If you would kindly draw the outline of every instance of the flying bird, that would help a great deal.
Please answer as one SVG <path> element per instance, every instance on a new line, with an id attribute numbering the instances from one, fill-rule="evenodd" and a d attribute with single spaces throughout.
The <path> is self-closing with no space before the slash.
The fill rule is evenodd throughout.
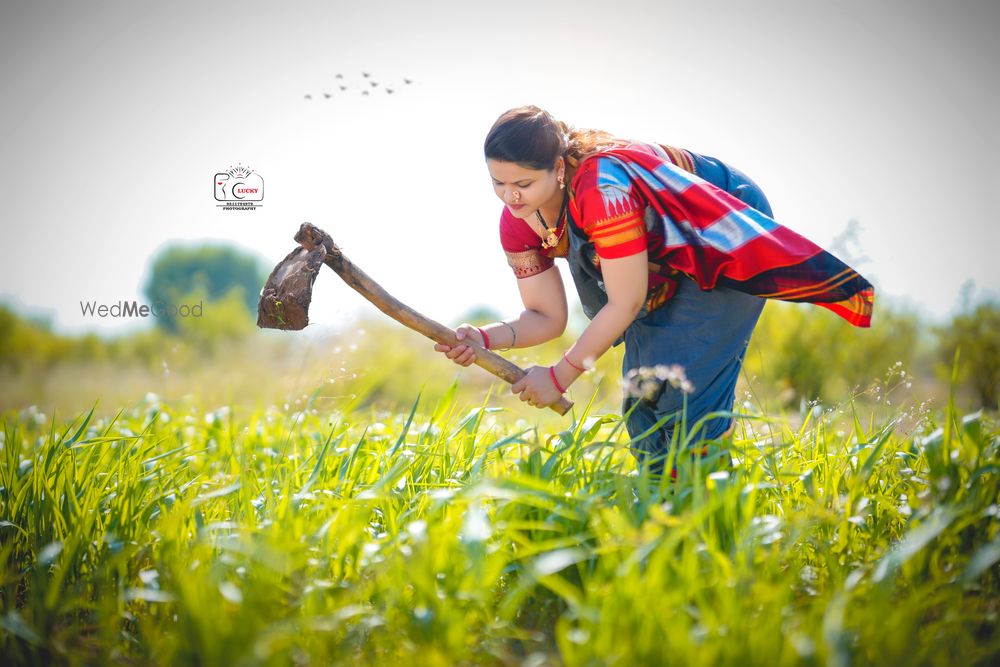
<path id="1" fill-rule="evenodd" d="M 346 76 L 342 73 L 336 73 L 335 77 L 340 92 L 343 93 L 353 88 L 352 93 L 356 93 L 360 86 L 356 87 L 347 81 L 351 78 L 351 74 Z M 370 89 L 379 87 L 380 82 L 371 79 L 372 73 L 362 71 L 361 74 L 364 79 L 368 81 L 370 88 L 361 90 L 361 94 L 365 96 L 370 96 Z M 399 90 L 399 84 L 393 84 L 392 88 L 385 84 L 381 84 L 382 88 L 386 91 L 386 94 L 393 94 Z M 408 78 L 401 78 L 402 85 L 411 85 L 415 80 Z M 324 99 L 331 99 L 334 93 L 326 92 L 322 92 Z M 309 100 L 313 99 L 313 94 L 305 94 L 304 99 Z"/>

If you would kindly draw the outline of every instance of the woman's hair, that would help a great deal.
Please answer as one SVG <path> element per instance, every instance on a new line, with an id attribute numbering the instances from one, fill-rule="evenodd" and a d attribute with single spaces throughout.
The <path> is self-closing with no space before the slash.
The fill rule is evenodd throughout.
<path id="1" fill-rule="evenodd" d="M 577 129 L 553 118 L 548 112 L 532 104 L 507 110 L 497 119 L 488 133 L 484 145 L 485 158 L 516 163 L 526 168 L 537 170 L 553 170 L 556 157 L 563 156 L 567 163 L 567 176 L 570 180 L 580 161 L 585 157 L 606 147 L 626 145 L 628 141 L 601 130 L 589 129 Z"/>

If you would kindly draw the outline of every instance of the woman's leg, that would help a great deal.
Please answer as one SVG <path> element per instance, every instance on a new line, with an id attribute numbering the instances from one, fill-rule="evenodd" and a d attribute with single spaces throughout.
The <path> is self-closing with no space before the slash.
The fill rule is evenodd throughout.
<path id="1" fill-rule="evenodd" d="M 641 439 L 637 440 L 639 436 L 655 426 L 658 419 L 651 404 L 638 398 L 626 396 L 622 404 L 622 412 L 626 420 L 626 428 L 631 440 L 629 448 L 639 467 L 648 460 L 650 464 L 650 473 L 662 476 L 664 468 L 667 449 L 666 429 L 662 426 L 651 434 Z"/>
<path id="2" fill-rule="evenodd" d="M 747 344 L 764 303 L 762 299 L 722 288 L 705 292 L 686 279 L 680 282 L 673 298 L 650 314 L 632 323 L 624 333 L 625 351 L 622 366 L 623 379 L 634 369 L 680 365 L 694 389 L 687 394 L 665 381 L 657 395 L 648 400 L 634 396 L 624 396 L 622 410 L 632 442 L 629 447 L 639 466 L 649 458 L 652 471 L 662 475 L 677 425 L 681 423 L 678 440 L 684 442 L 696 427 L 697 452 L 705 456 L 704 442 L 715 442 L 728 436 L 732 431 L 734 421 L 728 417 L 703 418 L 712 413 L 732 411 L 735 389 Z M 679 450 L 675 456 L 689 456 L 694 452 Z M 636 438 L 655 427 L 656 431 L 640 439 Z M 678 423 L 678 414 L 685 417 Z"/>
<path id="3" fill-rule="evenodd" d="M 650 474 L 657 476 L 663 475 L 673 439 L 675 419 L 669 419 L 650 435 L 638 440 L 639 436 L 653 428 L 657 423 L 663 419 L 663 415 L 657 414 L 654 404 L 634 397 L 624 397 L 621 413 L 626 416 L 626 428 L 632 441 L 630 445 L 630 452 L 636 460 L 638 468 L 648 461 Z M 690 451 L 691 460 L 698 454 L 703 459 L 709 455 L 711 445 L 700 440 Z M 734 432 L 735 421 L 731 420 L 729 427 L 721 434 L 710 441 L 725 440 Z M 671 469 L 671 479 L 677 479 L 676 462 L 681 455 L 679 451 L 675 456 L 674 463 Z M 729 468 L 733 465 L 730 458 L 726 464 Z"/>

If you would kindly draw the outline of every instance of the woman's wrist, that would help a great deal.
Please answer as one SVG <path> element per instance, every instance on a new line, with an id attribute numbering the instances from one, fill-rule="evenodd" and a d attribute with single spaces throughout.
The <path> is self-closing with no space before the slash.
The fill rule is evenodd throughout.
<path id="1" fill-rule="evenodd" d="M 555 387 L 560 394 L 565 394 L 566 390 L 559 381 L 555 373 L 555 367 L 550 365 L 549 370 L 550 377 Z"/>
<path id="2" fill-rule="evenodd" d="M 517 334 L 516 330 L 512 324 L 508 322 L 504 321 L 500 321 L 499 324 L 501 328 L 505 329 L 510 333 L 511 339 L 509 345 L 507 345 L 506 349 L 510 349 L 516 347 Z"/>
<path id="3" fill-rule="evenodd" d="M 552 366 L 554 374 L 559 384 L 562 388 L 567 389 L 582 373 L 578 371 L 569 364 L 565 358 L 564 358 Z"/>
<path id="4" fill-rule="evenodd" d="M 488 349 L 496 351 L 505 351 L 515 347 L 516 341 L 516 331 L 512 325 L 504 320 L 496 323 L 486 325 L 478 329 L 489 342 Z"/>
<path id="5" fill-rule="evenodd" d="M 570 366 L 581 374 L 587 370 L 585 368 L 580 366 L 576 364 L 571 361 L 565 352 L 563 355 L 563 361 L 567 362 Z"/>
<path id="6" fill-rule="evenodd" d="M 488 350 L 491 349 L 491 344 L 490 337 L 486 331 L 481 327 L 476 327 L 480 334 L 483 339 L 483 347 Z"/>

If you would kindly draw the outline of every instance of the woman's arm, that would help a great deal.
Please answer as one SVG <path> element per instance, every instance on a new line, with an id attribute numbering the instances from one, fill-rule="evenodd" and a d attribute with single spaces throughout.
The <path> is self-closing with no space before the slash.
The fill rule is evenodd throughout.
<path id="1" fill-rule="evenodd" d="M 529 347 L 540 344 L 559 337 L 564 332 L 568 317 L 568 310 L 564 286 L 558 267 L 554 265 L 548 269 L 531 277 L 516 280 L 525 310 L 516 318 L 508 321 L 516 332 L 516 344 L 511 346 L 513 335 L 510 328 L 502 323 L 495 323 L 484 327 L 490 339 L 490 348 Z"/>
<path id="2" fill-rule="evenodd" d="M 601 258 L 601 271 L 609 300 L 595 316 L 576 342 L 566 351 L 566 356 L 577 366 L 585 368 L 602 356 L 633 321 L 645 302 L 648 289 L 648 253 L 645 248 L 641 252 L 620 258 Z M 561 358 L 555 368 L 556 375 L 564 389 L 582 373 Z"/>
<path id="3" fill-rule="evenodd" d="M 568 315 L 568 311 L 564 287 L 558 268 L 554 265 L 548 269 L 531 277 L 518 279 L 518 285 L 525 310 L 516 318 L 508 321 L 511 327 L 499 322 L 482 327 L 488 337 L 490 349 L 516 348 L 530 347 L 558 337 L 565 331 Z M 438 343 L 433 348 L 444 353 L 457 364 L 469 367 L 475 360 L 475 351 L 462 343 L 453 347 Z M 455 329 L 458 339 L 469 336 L 482 345 L 482 341 L 477 327 L 464 323 Z M 514 339 L 511 326 L 516 332 L 516 345 Z"/>
<path id="4" fill-rule="evenodd" d="M 621 258 L 602 258 L 601 265 L 608 301 L 595 316 L 576 342 L 554 366 L 553 370 L 560 387 L 564 389 L 582 374 L 574 365 L 584 368 L 605 353 L 613 343 L 632 322 L 644 303 L 648 288 L 648 261 L 647 252 L 644 248 L 641 252 Z M 537 407 L 547 406 L 558 400 L 560 393 L 553 383 L 548 366 L 533 366 L 522 379 L 512 385 L 511 392 L 520 395 L 521 400 Z M 566 358 L 570 359 L 573 365 L 567 363 Z"/>
<path id="5" fill-rule="evenodd" d="M 632 322 L 644 303 L 648 288 L 648 252 L 644 249 L 638 253 L 622 258 L 603 258 L 601 268 L 608 300 L 566 354 L 575 365 L 581 367 L 594 362 L 608 350 L 612 344 Z M 567 308 L 564 287 L 557 267 L 553 267 L 532 277 L 517 280 L 526 311 L 510 322 L 517 332 L 516 347 L 530 347 L 560 336 L 565 329 L 567 318 Z M 490 349 L 510 347 L 512 340 L 511 329 L 501 323 L 494 323 L 485 328 L 490 340 Z M 435 349 L 444 353 L 455 362 L 464 366 L 470 365 L 475 359 L 474 351 L 466 345 L 447 346 L 436 343 Z M 567 388 L 582 373 L 561 358 L 554 369 L 561 386 Z M 456 331 L 460 338 L 476 330 L 472 326 L 462 324 Z M 530 400 L 538 387 L 523 387 L 523 380 L 516 394 L 525 389 L 532 390 L 521 400 Z"/>

